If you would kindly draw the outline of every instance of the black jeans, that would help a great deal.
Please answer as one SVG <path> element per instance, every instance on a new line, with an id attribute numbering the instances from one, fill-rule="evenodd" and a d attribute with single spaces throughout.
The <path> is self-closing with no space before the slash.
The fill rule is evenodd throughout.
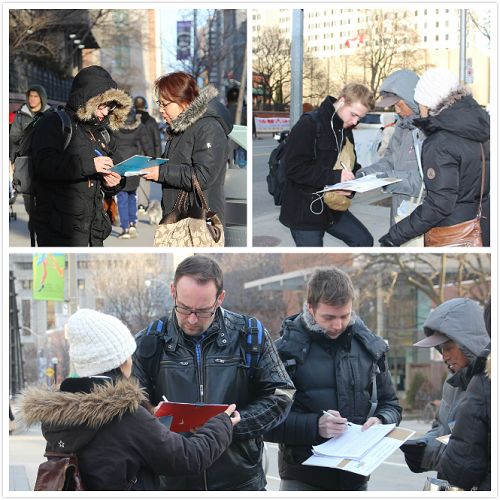
<path id="1" fill-rule="evenodd" d="M 349 211 L 344 211 L 336 222 L 326 229 L 312 230 L 308 230 L 290 229 L 293 238 L 297 247 L 323 247 L 323 239 L 325 232 L 341 240 L 351 247 L 372 247 L 374 243 L 373 237 L 366 227 Z"/>

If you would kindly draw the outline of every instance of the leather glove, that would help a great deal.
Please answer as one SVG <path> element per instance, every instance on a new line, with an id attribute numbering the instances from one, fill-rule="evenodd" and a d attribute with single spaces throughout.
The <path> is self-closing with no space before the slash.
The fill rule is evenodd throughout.
<path id="1" fill-rule="evenodd" d="M 399 245 L 396 245 L 390 238 L 388 234 L 387 234 L 383 236 L 378 240 L 379 242 L 382 247 L 399 247 Z"/>
<path id="2" fill-rule="evenodd" d="M 414 440 L 407 440 L 400 448 L 404 453 L 406 462 L 409 468 L 412 472 L 417 473 L 425 472 L 425 469 L 421 469 L 421 464 L 425 449 L 426 445 L 426 442 Z"/>

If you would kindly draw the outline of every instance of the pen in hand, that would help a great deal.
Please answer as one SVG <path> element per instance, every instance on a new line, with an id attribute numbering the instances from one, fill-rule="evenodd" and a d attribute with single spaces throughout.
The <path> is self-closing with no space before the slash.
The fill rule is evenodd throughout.
<path id="1" fill-rule="evenodd" d="M 98 150 L 96 149 L 94 150 L 97 155 L 102 157 L 104 155 Z"/>
<path id="2" fill-rule="evenodd" d="M 169 402 L 167 398 L 166 399 L 165 395 L 162 395 L 162 400 L 163 398 L 164 402 Z"/>
<path id="3" fill-rule="evenodd" d="M 332 417 L 335 416 L 330 413 L 324 410 L 322 410 L 323 414 L 328 416 Z M 349 422 L 346 423 L 347 426 L 351 426 L 352 424 Z"/>

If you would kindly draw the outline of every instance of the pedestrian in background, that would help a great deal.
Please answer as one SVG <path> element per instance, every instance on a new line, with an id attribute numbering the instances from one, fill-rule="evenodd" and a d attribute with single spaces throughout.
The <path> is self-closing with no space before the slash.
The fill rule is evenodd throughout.
<path id="1" fill-rule="evenodd" d="M 193 403 L 214 403 L 235 402 L 241 414 L 241 423 L 234 429 L 232 446 L 203 474 L 191 475 L 187 472 L 182 478 L 165 478 L 162 490 L 220 490 L 257 491 L 265 489 L 266 479 L 262 464 L 263 434 L 279 423 L 285 416 L 291 404 L 287 391 L 293 388 L 269 335 L 260 323 L 254 321 L 251 347 L 256 349 L 252 355 L 247 344 L 249 337 L 245 335 L 249 317 L 221 308 L 225 295 L 222 271 L 216 261 L 199 254 L 185 259 L 177 266 L 171 288 L 173 308 L 169 315 L 150 325 L 136 336 L 138 347 L 133 359 L 133 374 L 145 389 L 152 406 L 156 406 L 164 396 L 170 401 Z"/>
<path id="2" fill-rule="evenodd" d="M 421 118 L 413 121 L 426 135 L 422 148 L 422 164 L 426 195 L 422 204 L 407 217 L 391 227 L 388 233 L 380 238 L 381 246 L 398 246 L 420 235 L 425 235 L 425 246 L 437 246 L 430 239 L 452 232 L 457 234 L 449 244 L 455 246 L 463 246 L 461 239 L 463 232 L 458 225 L 475 219 L 482 203 L 481 225 L 483 246 L 489 246 L 489 159 L 490 119 L 488 114 L 473 98 L 469 90 L 461 85 L 455 74 L 445 68 L 433 68 L 423 74 L 416 85 L 414 100 L 419 104 Z M 484 154 L 485 171 L 483 176 L 482 155 Z M 484 177 L 484 191 L 481 204 L 482 182 Z"/>
<path id="3" fill-rule="evenodd" d="M 431 312 L 425 321 L 423 327 L 426 338 L 414 344 L 416 347 L 427 348 L 435 347 L 442 355 L 443 361 L 447 366 L 450 374 L 443 385 L 442 397 L 438 412 L 430 430 L 423 437 L 406 441 L 401 447 L 410 470 L 417 473 L 434 470 L 438 470 L 438 466 L 446 445 L 435 439 L 451 433 L 457 417 L 459 408 L 471 377 L 470 368 L 481 354 L 490 341 L 485 326 L 482 309 L 477 302 L 467 298 L 455 298 L 442 303 Z"/>
<path id="4" fill-rule="evenodd" d="M 32 387 L 25 390 L 21 397 L 20 408 L 26 422 L 30 425 L 41 422 L 43 435 L 47 442 L 46 452 L 76 453 L 84 487 L 91 491 L 157 490 L 159 475 L 197 474 L 217 460 L 231 442 L 232 428 L 240 419 L 238 412 L 230 417 L 236 407 L 232 405 L 224 412 L 214 417 L 190 436 L 185 436 L 170 431 L 142 406 L 144 395 L 136 381 L 130 378 L 132 366 L 131 357 L 137 346 L 128 328 L 115 317 L 88 309 L 79 309 L 68 321 L 69 355 L 78 377 L 66 378 L 57 390 Z"/>
<path id="5" fill-rule="evenodd" d="M 26 92 L 26 101 L 16 112 L 11 126 L 9 132 L 9 156 L 11 164 L 11 170 L 13 170 L 14 161 L 19 151 L 22 138 L 26 129 L 36 116 L 52 108 L 47 101 L 47 94 L 45 88 L 40 85 L 31 85 Z M 24 207 L 28 215 L 28 226 L 31 235 L 32 231 L 31 225 L 32 195 L 27 194 L 23 194 Z"/>
<path id="6" fill-rule="evenodd" d="M 155 158 L 160 157 L 162 153 L 161 148 L 161 137 L 158 122 L 148 113 L 148 103 L 145 97 L 141 96 L 135 96 L 133 103 L 137 116 L 139 116 L 149 136 L 150 141 L 152 145 L 152 149 L 144 153 L 148 156 L 155 157 Z M 146 212 L 149 204 L 150 188 L 150 183 L 141 177 L 139 182 L 138 197 L 138 211 L 143 214 Z"/>
<path id="7" fill-rule="evenodd" d="M 61 118 L 55 113 L 47 113 L 38 121 L 32 141 L 34 205 L 33 220 L 38 246 L 81 246 L 103 246 L 103 242 L 111 232 L 111 223 L 103 209 L 103 193 L 116 194 L 124 185 L 126 179 L 109 170 L 113 165 L 113 158 L 119 162 L 123 159 L 116 150 L 115 141 L 110 131 L 117 130 L 124 123 L 131 105 L 131 99 L 125 92 L 119 89 L 109 73 L 101 66 L 90 66 L 81 70 L 74 78 L 65 110 L 71 120 L 72 134 L 68 147 L 64 150 L 64 137 L 61 127 Z"/>
<path id="8" fill-rule="evenodd" d="M 307 286 L 307 297 L 302 312 L 288 318 L 283 322 L 281 336 L 276 342 L 278 352 L 296 388 L 292 408 L 285 421 L 265 435 L 266 440 L 280 443 L 279 458 L 280 490 L 291 491 L 326 491 L 367 490 L 368 477 L 341 470 L 301 464 L 312 455 L 312 446 L 320 444 L 346 431 L 348 422 L 362 425 L 365 430 L 373 425 L 394 423 L 399 424 L 402 412 L 390 374 L 386 357 L 388 346 L 383 339 L 372 333 L 353 311 L 354 290 L 350 277 L 338 268 L 317 269 L 311 277 Z"/>
<path id="9" fill-rule="evenodd" d="M 123 125 L 119 130 L 115 132 L 116 147 L 120 154 L 126 159 L 136 155 L 148 155 L 154 148 L 150 135 L 140 117 L 132 107 Z M 120 221 L 120 226 L 122 231 L 117 237 L 121 239 L 137 238 L 137 190 L 139 186 L 140 176 L 132 176 L 126 178 L 126 183 L 122 190 L 116 195 Z"/>
<path id="10" fill-rule="evenodd" d="M 463 399 L 458 408 L 456 419 L 449 441 L 439 461 L 437 469 L 441 477 L 447 480 L 453 486 L 467 490 L 476 489 L 482 491 L 491 491 L 491 347 L 490 343 L 479 356 L 471 367 L 472 376 Z M 487 303 L 484 312 L 485 326 L 488 334 L 491 338 L 491 302 Z"/>
<path id="11" fill-rule="evenodd" d="M 388 76 L 381 85 L 381 98 L 375 106 L 382 108 L 393 106 L 399 118 L 393 129 L 394 133 L 382 158 L 374 163 L 359 170 L 355 176 L 359 177 L 367 174 L 382 173 L 388 177 L 393 177 L 401 179 L 401 181 L 384 187 L 384 191 L 391 194 L 390 226 L 408 216 L 416 207 L 418 198 L 422 199 L 424 187 L 420 163 L 420 156 L 423 134 L 416 127 L 412 121 L 420 116 L 418 104 L 414 99 L 415 89 L 419 78 L 417 74 L 409 70 L 399 70 Z"/>
<path id="12" fill-rule="evenodd" d="M 228 155 L 228 136 L 232 129 L 231 119 L 225 106 L 216 99 L 218 92 L 212 85 L 199 89 L 192 75 L 182 72 L 174 72 L 161 77 L 154 83 L 161 115 L 167 124 L 166 136 L 167 142 L 163 157 L 168 159 L 168 163 L 143 170 L 150 172 L 143 177 L 162 184 L 162 205 L 163 215 L 171 212 L 181 190 L 189 191 L 191 205 L 196 203 L 192 178 L 193 172 L 197 177 L 210 208 L 224 223 L 224 207 L 225 203 L 224 186 Z"/>
<path id="13" fill-rule="evenodd" d="M 303 114 L 290 132 L 284 154 L 286 183 L 284 188 L 282 205 L 279 219 L 282 224 L 289 228 L 296 245 L 300 247 L 322 247 L 325 232 L 343 241 L 349 246 L 358 246 L 369 247 L 373 246 L 373 238 L 368 229 L 348 210 L 354 193 L 347 191 L 333 191 L 326 194 L 324 199 L 314 194 L 326 186 L 354 179 L 354 175 L 361 167 L 357 162 L 352 130 L 373 106 L 373 94 L 367 87 L 357 84 L 349 84 L 341 91 L 338 99 L 328 95 L 317 110 Z"/>

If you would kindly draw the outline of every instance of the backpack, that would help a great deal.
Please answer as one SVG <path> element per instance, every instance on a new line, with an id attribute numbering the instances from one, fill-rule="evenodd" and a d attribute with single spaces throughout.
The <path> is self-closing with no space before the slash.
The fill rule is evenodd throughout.
<path id="1" fill-rule="evenodd" d="M 271 151 L 268 162 L 269 170 L 268 174 L 266 178 L 269 194 L 273 196 L 275 205 L 279 207 L 282 203 L 282 198 L 284 189 L 286 182 L 286 174 L 284 162 L 282 160 L 287 142 L 287 138 L 282 140 L 276 148 Z M 316 160 L 317 156 L 317 143 L 320 133 L 321 125 L 317 111 L 303 113 L 312 117 L 316 125 L 316 131 L 313 154 L 313 159 Z"/>
<path id="2" fill-rule="evenodd" d="M 17 193 L 30 195 L 34 193 L 32 184 L 33 174 L 32 151 L 31 145 L 36 126 L 40 118 L 47 113 L 56 112 L 61 121 L 62 132 L 64 137 L 64 143 L 63 150 L 67 149 L 72 136 L 72 126 L 71 121 L 67 113 L 61 109 L 53 109 L 45 112 L 37 114 L 24 131 L 20 143 L 20 148 L 14 161 L 14 166 L 13 179 L 12 183 L 14 188 Z"/>
<path id="3" fill-rule="evenodd" d="M 254 377 L 262 353 L 264 336 L 264 328 L 261 322 L 254 317 L 244 316 L 245 320 L 245 329 L 241 331 L 241 343 L 245 356 L 245 362 L 250 378 Z M 147 357 L 144 364 L 145 372 L 152 379 L 160 362 L 161 356 L 163 349 L 163 338 L 167 332 L 168 324 L 168 318 L 164 317 L 150 323 L 147 328 L 145 334 L 148 341 L 154 343 L 154 346 L 149 345 L 146 350 L 153 349 L 153 354 Z"/>
<path id="4" fill-rule="evenodd" d="M 44 455 L 48 460 L 39 465 L 34 491 L 85 491 L 78 464 L 78 460 L 76 454 L 72 453 L 56 452 L 46 452 Z"/>

